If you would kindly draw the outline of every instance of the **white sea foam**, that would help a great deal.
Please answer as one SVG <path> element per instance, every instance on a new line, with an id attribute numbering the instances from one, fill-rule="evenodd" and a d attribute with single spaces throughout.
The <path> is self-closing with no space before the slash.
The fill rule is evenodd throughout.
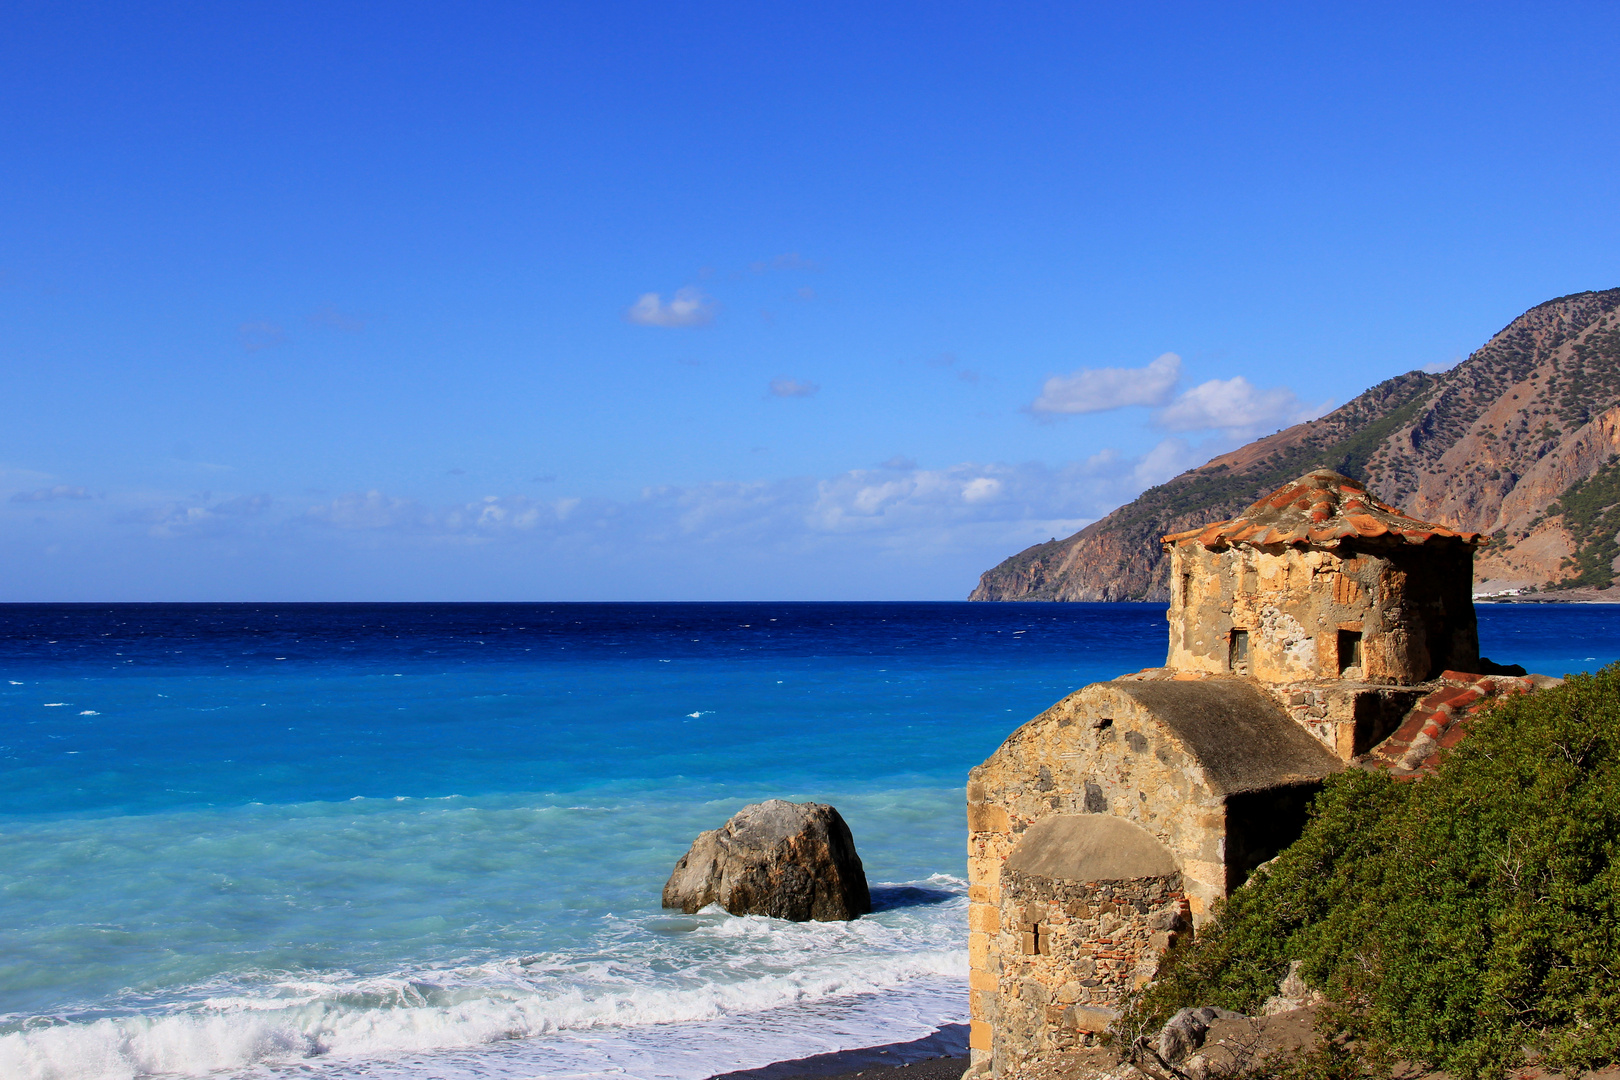
<path id="1" fill-rule="evenodd" d="M 712 910 L 689 918 L 609 922 L 591 955 L 544 954 L 461 966 L 409 969 L 382 974 L 306 973 L 221 980 L 178 992 L 120 1015 L 9 1018 L 0 1037 L 0 1076 L 22 1080 L 127 1080 L 154 1075 L 194 1076 L 298 1065 L 299 1075 L 316 1062 L 326 1076 L 374 1075 L 373 1064 L 403 1055 L 468 1052 L 513 1040 L 545 1039 L 548 1055 L 582 1053 L 580 1068 L 624 1072 L 602 1056 L 604 1046 L 638 1031 L 636 1060 L 660 1060 L 655 1027 L 734 1024 L 770 1012 L 782 1036 L 772 1053 L 816 1052 L 828 1046 L 793 1036 L 801 1023 L 838 1021 L 837 1003 L 919 993 L 936 1003 L 925 1018 L 897 1028 L 889 1021 L 845 1029 L 841 1049 L 897 1030 L 926 1035 L 929 1026 L 948 1021 L 966 973 L 959 898 L 925 908 L 899 909 L 850 923 L 790 924 L 763 918 L 733 918 Z M 701 1076 L 737 1066 L 734 1058 L 698 1060 L 685 1050 L 683 1069 L 652 1068 L 648 1076 Z M 867 1004 L 869 1019 L 884 1013 L 882 1005 Z"/>

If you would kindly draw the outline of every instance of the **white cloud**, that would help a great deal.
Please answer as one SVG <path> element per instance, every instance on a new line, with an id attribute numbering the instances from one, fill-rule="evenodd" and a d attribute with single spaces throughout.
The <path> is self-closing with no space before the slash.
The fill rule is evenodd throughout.
<path id="1" fill-rule="evenodd" d="M 816 498 L 804 521 L 817 534 L 863 533 L 890 538 L 894 542 L 939 546 L 949 534 L 960 531 L 1005 536 L 1005 543 L 1023 542 L 1027 535 L 1046 530 L 1072 532 L 1133 497 L 1145 486 L 1136 476 L 1146 459 L 1126 458 L 1111 449 L 1084 460 L 1054 467 L 1040 463 L 1006 464 L 964 463 L 942 469 L 853 470 L 816 483 Z M 1147 470 L 1155 475 L 1164 467 L 1157 458 Z"/>
<path id="2" fill-rule="evenodd" d="M 625 312 L 625 319 L 639 325 L 665 327 L 687 327 L 705 325 L 713 320 L 717 305 L 694 286 L 678 289 L 667 303 L 662 300 L 661 294 L 654 292 L 645 293 Z"/>
<path id="3" fill-rule="evenodd" d="M 1155 416 L 1157 425 L 1172 431 L 1191 431 L 1221 429 L 1234 436 L 1251 436 L 1267 430 L 1290 426 L 1323 415 L 1332 402 L 1311 405 L 1301 401 L 1290 388 L 1282 387 L 1260 390 L 1241 375 L 1225 380 L 1210 380 L 1187 391 Z"/>
<path id="4" fill-rule="evenodd" d="M 306 512 L 306 518 L 344 529 L 357 530 L 385 529 L 416 525 L 432 525 L 432 516 L 414 500 L 388 496 L 377 490 L 362 493 L 346 493 L 326 503 L 310 507 Z"/>
<path id="5" fill-rule="evenodd" d="M 328 502 L 309 507 L 304 514 L 304 521 L 351 531 L 391 531 L 432 537 L 473 539 L 499 534 L 528 532 L 567 521 L 583 500 L 576 498 L 541 500 L 520 495 L 508 496 L 489 495 L 474 501 L 433 509 L 415 500 L 373 491 L 345 493 Z"/>
<path id="6" fill-rule="evenodd" d="M 1136 485 L 1143 489 L 1158 485 L 1209 459 L 1209 454 L 1196 452 L 1184 439 L 1170 438 L 1162 441 L 1136 461 L 1131 473 Z"/>
<path id="7" fill-rule="evenodd" d="M 1002 481 L 992 477 L 976 477 L 965 484 L 962 489 L 962 498 L 965 503 L 980 503 L 995 499 L 1002 491 Z"/>
<path id="8" fill-rule="evenodd" d="M 198 496 L 149 502 L 124 511 L 117 520 L 145 524 L 148 536 L 159 538 L 206 535 L 211 536 L 235 535 L 242 533 L 244 519 L 261 517 L 275 505 L 269 495 L 231 496 L 216 499 L 209 492 Z M 125 495 L 119 501 L 126 504 L 131 500 Z"/>
<path id="9" fill-rule="evenodd" d="M 921 469 L 906 460 L 843 472 L 827 478 L 792 477 L 776 480 L 651 487 L 634 499 L 573 498 L 542 500 L 521 496 L 494 496 L 437 509 L 377 491 L 347 494 L 309 509 L 293 524 L 330 526 L 344 533 L 395 537 L 397 543 L 522 543 L 600 555 L 654 549 L 664 552 L 720 548 L 753 558 L 813 549 L 831 554 L 840 550 L 970 552 L 992 563 L 1034 541 L 1072 533 L 1152 485 L 1196 463 L 1186 441 L 1172 437 L 1138 458 L 1107 451 L 1057 467 L 1038 463 L 963 463 L 939 469 Z"/>
<path id="10" fill-rule="evenodd" d="M 770 381 L 768 389 L 770 395 L 781 397 L 810 397 L 817 393 L 821 387 L 816 383 L 806 380 L 800 380 L 783 376 L 778 376 Z"/>
<path id="11" fill-rule="evenodd" d="M 120 491 L 79 504 L 101 521 L 87 532 L 84 513 L 48 523 L 69 543 L 148 543 L 148 570 L 168 560 L 178 574 L 214 559 L 225 585 L 245 562 L 284 569 L 254 583 L 262 589 L 290 567 L 303 568 L 273 587 L 298 595 L 368 582 L 365 587 L 389 596 L 510 595 L 521 588 L 578 597 L 964 595 L 980 572 L 1030 544 L 1072 533 L 1208 452 L 1174 436 L 1136 457 L 1110 450 L 1064 464 L 965 461 L 942 468 L 920 468 L 905 458 L 828 475 L 661 486 L 627 498 L 493 494 L 449 504 L 432 504 L 381 490 L 354 491 L 321 500 Z M 0 502 L 12 514 L 33 516 L 32 506 Z M 472 548 L 481 552 L 475 560 L 453 552 Z"/>
<path id="12" fill-rule="evenodd" d="M 1142 369 L 1101 368 L 1079 370 L 1068 376 L 1055 376 L 1046 380 L 1040 396 L 1028 407 L 1033 413 L 1048 415 L 1071 415 L 1105 411 L 1128 406 L 1158 406 L 1168 402 L 1180 378 L 1181 362 L 1179 355 L 1166 352 Z"/>

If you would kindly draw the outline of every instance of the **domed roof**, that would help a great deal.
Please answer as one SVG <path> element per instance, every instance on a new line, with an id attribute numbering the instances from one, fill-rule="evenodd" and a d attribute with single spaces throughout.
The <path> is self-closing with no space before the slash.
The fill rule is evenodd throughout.
<path id="1" fill-rule="evenodd" d="M 1313 471 L 1253 503 L 1239 517 L 1162 537 L 1164 544 L 1198 543 L 1208 547 L 1241 544 L 1259 547 L 1278 545 L 1332 547 L 1347 539 L 1376 540 L 1396 544 L 1457 543 L 1477 546 L 1481 541 L 1480 533 L 1464 533 L 1413 518 L 1373 497 L 1360 482 L 1328 469 Z"/>

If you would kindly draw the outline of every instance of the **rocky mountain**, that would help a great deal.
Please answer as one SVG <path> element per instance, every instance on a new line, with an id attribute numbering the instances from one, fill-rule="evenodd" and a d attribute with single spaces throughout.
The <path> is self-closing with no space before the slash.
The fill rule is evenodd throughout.
<path id="1" fill-rule="evenodd" d="M 1553 299 L 1521 315 L 1458 366 L 1439 375 L 1413 371 L 1378 384 L 1334 412 L 1246 445 L 1155 487 L 1069 538 L 1032 546 L 984 573 L 970 600 L 1164 600 L 1168 596 L 1159 536 L 1236 515 L 1261 495 L 1314 468 L 1328 467 L 1363 480 L 1376 495 L 1419 518 L 1492 537 L 1476 560 L 1476 588 L 1485 592 L 1609 587 L 1616 580 L 1620 526 L 1620 288 Z"/>

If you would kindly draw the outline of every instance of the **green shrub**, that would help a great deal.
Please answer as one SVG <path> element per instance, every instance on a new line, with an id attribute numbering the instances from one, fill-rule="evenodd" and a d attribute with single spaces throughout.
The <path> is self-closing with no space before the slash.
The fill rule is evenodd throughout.
<path id="1" fill-rule="evenodd" d="M 1254 1013 L 1296 959 L 1307 983 L 1325 993 L 1371 1044 L 1462 1077 L 1499 1076 L 1530 1048 L 1555 1067 L 1579 1070 L 1620 1059 L 1620 716 L 1620 663 L 1525 697 L 1507 699 L 1475 719 L 1472 730 L 1428 781 L 1398 784 L 1382 774 L 1351 770 L 1333 777 L 1317 800 L 1302 838 L 1225 903 L 1194 943 L 1167 953 L 1158 980 L 1135 1001 L 1123 1025 L 1143 1031 L 1182 1006 L 1211 1004 Z"/>
<path id="2" fill-rule="evenodd" d="M 1592 475 L 1571 485 L 1556 502 L 1549 505 L 1546 513 L 1563 516 L 1565 527 L 1578 545 L 1575 557 L 1560 564 L 1578 567 L 1577 574 L 1548 586 L 1560 588 L 1584 586 L 1602 589 L 1610 586 L 1614 578 L 1613 561 L 1620 556 L 1620 543 L 1616 543 L 1616 535 L 1620 530 L 1620 459 L 1612 454 L 1609 461 Z"/>

